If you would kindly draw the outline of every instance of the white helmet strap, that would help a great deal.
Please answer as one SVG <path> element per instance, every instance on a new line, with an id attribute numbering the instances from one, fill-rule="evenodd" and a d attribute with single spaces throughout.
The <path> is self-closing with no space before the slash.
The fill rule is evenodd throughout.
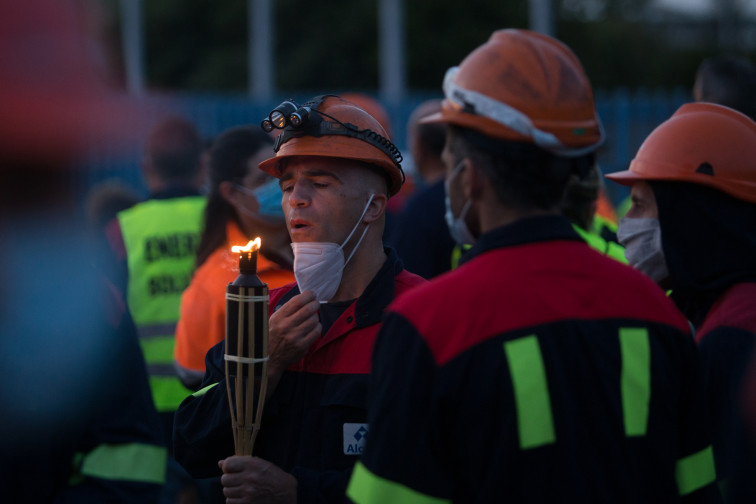
<path id="1" fill-rule="evenodd" d="M 532 139 L 536 145 L 556 155 L 568 157 L 577 157 L 591 152 L 603 144 L 604 136 L 603 126 L 599 118 L 598 123 L 600 135 L 600 141 L 586 147 L 574 148 L 568 147 L 563 144 L 551 133 L 538 129 L 527 116 L 517 109 L 477 92 L 460 87 L 454 82 L 454 78 L 458 72 L 459 67 L 452 67 L 447 70 L 444 78 L 443 89 L 447 99 L 469 112 L 492 120 L 522 135 Z"/>

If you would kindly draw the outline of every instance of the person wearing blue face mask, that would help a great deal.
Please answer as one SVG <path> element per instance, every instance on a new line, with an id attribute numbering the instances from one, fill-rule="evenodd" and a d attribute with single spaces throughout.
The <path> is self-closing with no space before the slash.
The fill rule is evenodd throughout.
<path id="1" fill-rule="evenodd" d="M 197 254 L 197 269 L 181 300 L 181 315 L 176 329 L 175 364 L 183 383 L 190 389 L 196 390 L 205 372 L 204 358 L 209 349 L 225 337 L 225 286 L 238 275 L 238 257 L 230 251 L 233 245 L 245 245 L 251 239 L 261 236 L 261 252 L 258 257 L 258 276 L 272 288 L 282 286 L 295 280 L 292 271 L 293 257 L 281 206 L 281 191 L 275 179 L 257 169 L 257 164 L 272 153 L 272 139 L 258 128 L 242 126 L 225 131 L 216 139 L 210 151 L 210 184 L 202 234 Z"/>

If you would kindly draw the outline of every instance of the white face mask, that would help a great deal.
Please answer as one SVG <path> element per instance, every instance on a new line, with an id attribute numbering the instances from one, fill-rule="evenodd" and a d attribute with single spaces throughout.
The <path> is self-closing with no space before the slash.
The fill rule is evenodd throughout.
<path id="1" fill-rule="evenodd" d="M 617 233 L 618 240 L 625 248 L 625 256 L 631 266 L 648 276 L 658 284 L 666 279 L 669 275 L 662 247 L 660 226 L 658 218 L 622 218 L 619 222 Z"/>
<path id="2" fill-rule="evenodd" d="M 461 161 L 445 181 L 445 219 L 451 235 L 457 244 L 462 245 L 473 245 L 477 239 L 473 236 L 464 220 L 471 206 L 472 202 L 469 198 L 465 204 L 459 217 L 455 217 L 451 208 L 451 204 L 449 192 L 450 181 L 462 170 L 463 164 Z"/>
<path id="3" fill-rule="evenodd" d="M 345 262 L 343 248 L 348 242 L 361 223 L 364 216 L 375 195 L 372 193 L 358 221 L 350 233 L 341 245 L 330 242 L 295 242 L 291 244 L 294 254 L 294 263 L 293 267 L 296 281 L 301 292 L 312 291 L 320 303 L 324 303 L 333 298 L 340 284 L 343 271 L 346 265 L 353 256 L 363 239 L 370 225 L 366 225 L 362 235 L 349 256 Z"/>

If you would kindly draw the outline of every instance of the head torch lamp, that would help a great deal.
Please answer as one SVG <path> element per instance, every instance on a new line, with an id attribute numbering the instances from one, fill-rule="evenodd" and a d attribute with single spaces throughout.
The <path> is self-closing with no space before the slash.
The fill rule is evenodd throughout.
<path id="1" fill-rule="evenodd" d="M 269 116 L 261 122 L 261 126 L 264 131 L 270 132 L 274 129 L 284 129 L 286 126 L 299 127 L 307 121 L 311 111 L 310 107 L 304 106 L 300 106 L 292 101 L 288 100 L 282 103 L 270 112 Z"/>
<path id="2" fill-rule="evenodd" d="M 274 143 L 274 152 L 278 152 L 281 146 L 290 139 L 305 136 L 319 137 L 336 135 L 352 137 L 368 143 L 385 153 L 393 162 L 404 179 L 404 173 L 401 167 L 403 157 L 395 145 L 387 138 L 370 129 L 361 129 L 350 123 L 345 123 L 319 109 L 320 105 L 326 98 L 337 95 L 321 95 L 307 102 L 301 106 L 290 100 L 285 101 L 271 111 L 268 117 L 261 122 L 261 126 L 264 131 L 270 132 L 276 129 L 283 130 Z"/>

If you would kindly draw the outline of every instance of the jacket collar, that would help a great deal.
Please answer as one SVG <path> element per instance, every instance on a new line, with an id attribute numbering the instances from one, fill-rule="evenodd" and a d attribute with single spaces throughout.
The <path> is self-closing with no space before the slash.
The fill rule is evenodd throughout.
<path id="1" fill-rule="evenodd" d="M 403 264 L 395 250 L 389 247 L 384 247 L 387 258 L 381 268 L 373 279 L 368 285 L 361 296 L 357 300 L 355 308 L 355 322 L 358 327 L 367 326 L 381 322 L 386 308 L 394 299 L 395 278 L 403 269 Z"/>
<path id="2" fill-rule="evenodd" d="M 566 218 L 558 215 L 549 215 L 523 218 L 505 226 L 500 227 L 481 235 L 476 243 L 460 260 L 460 265 L 485 252 L 504 247 L 508 247 L 546 241 L 561 240 L 568 240 L 581 241 L 580 237 Z"/>

